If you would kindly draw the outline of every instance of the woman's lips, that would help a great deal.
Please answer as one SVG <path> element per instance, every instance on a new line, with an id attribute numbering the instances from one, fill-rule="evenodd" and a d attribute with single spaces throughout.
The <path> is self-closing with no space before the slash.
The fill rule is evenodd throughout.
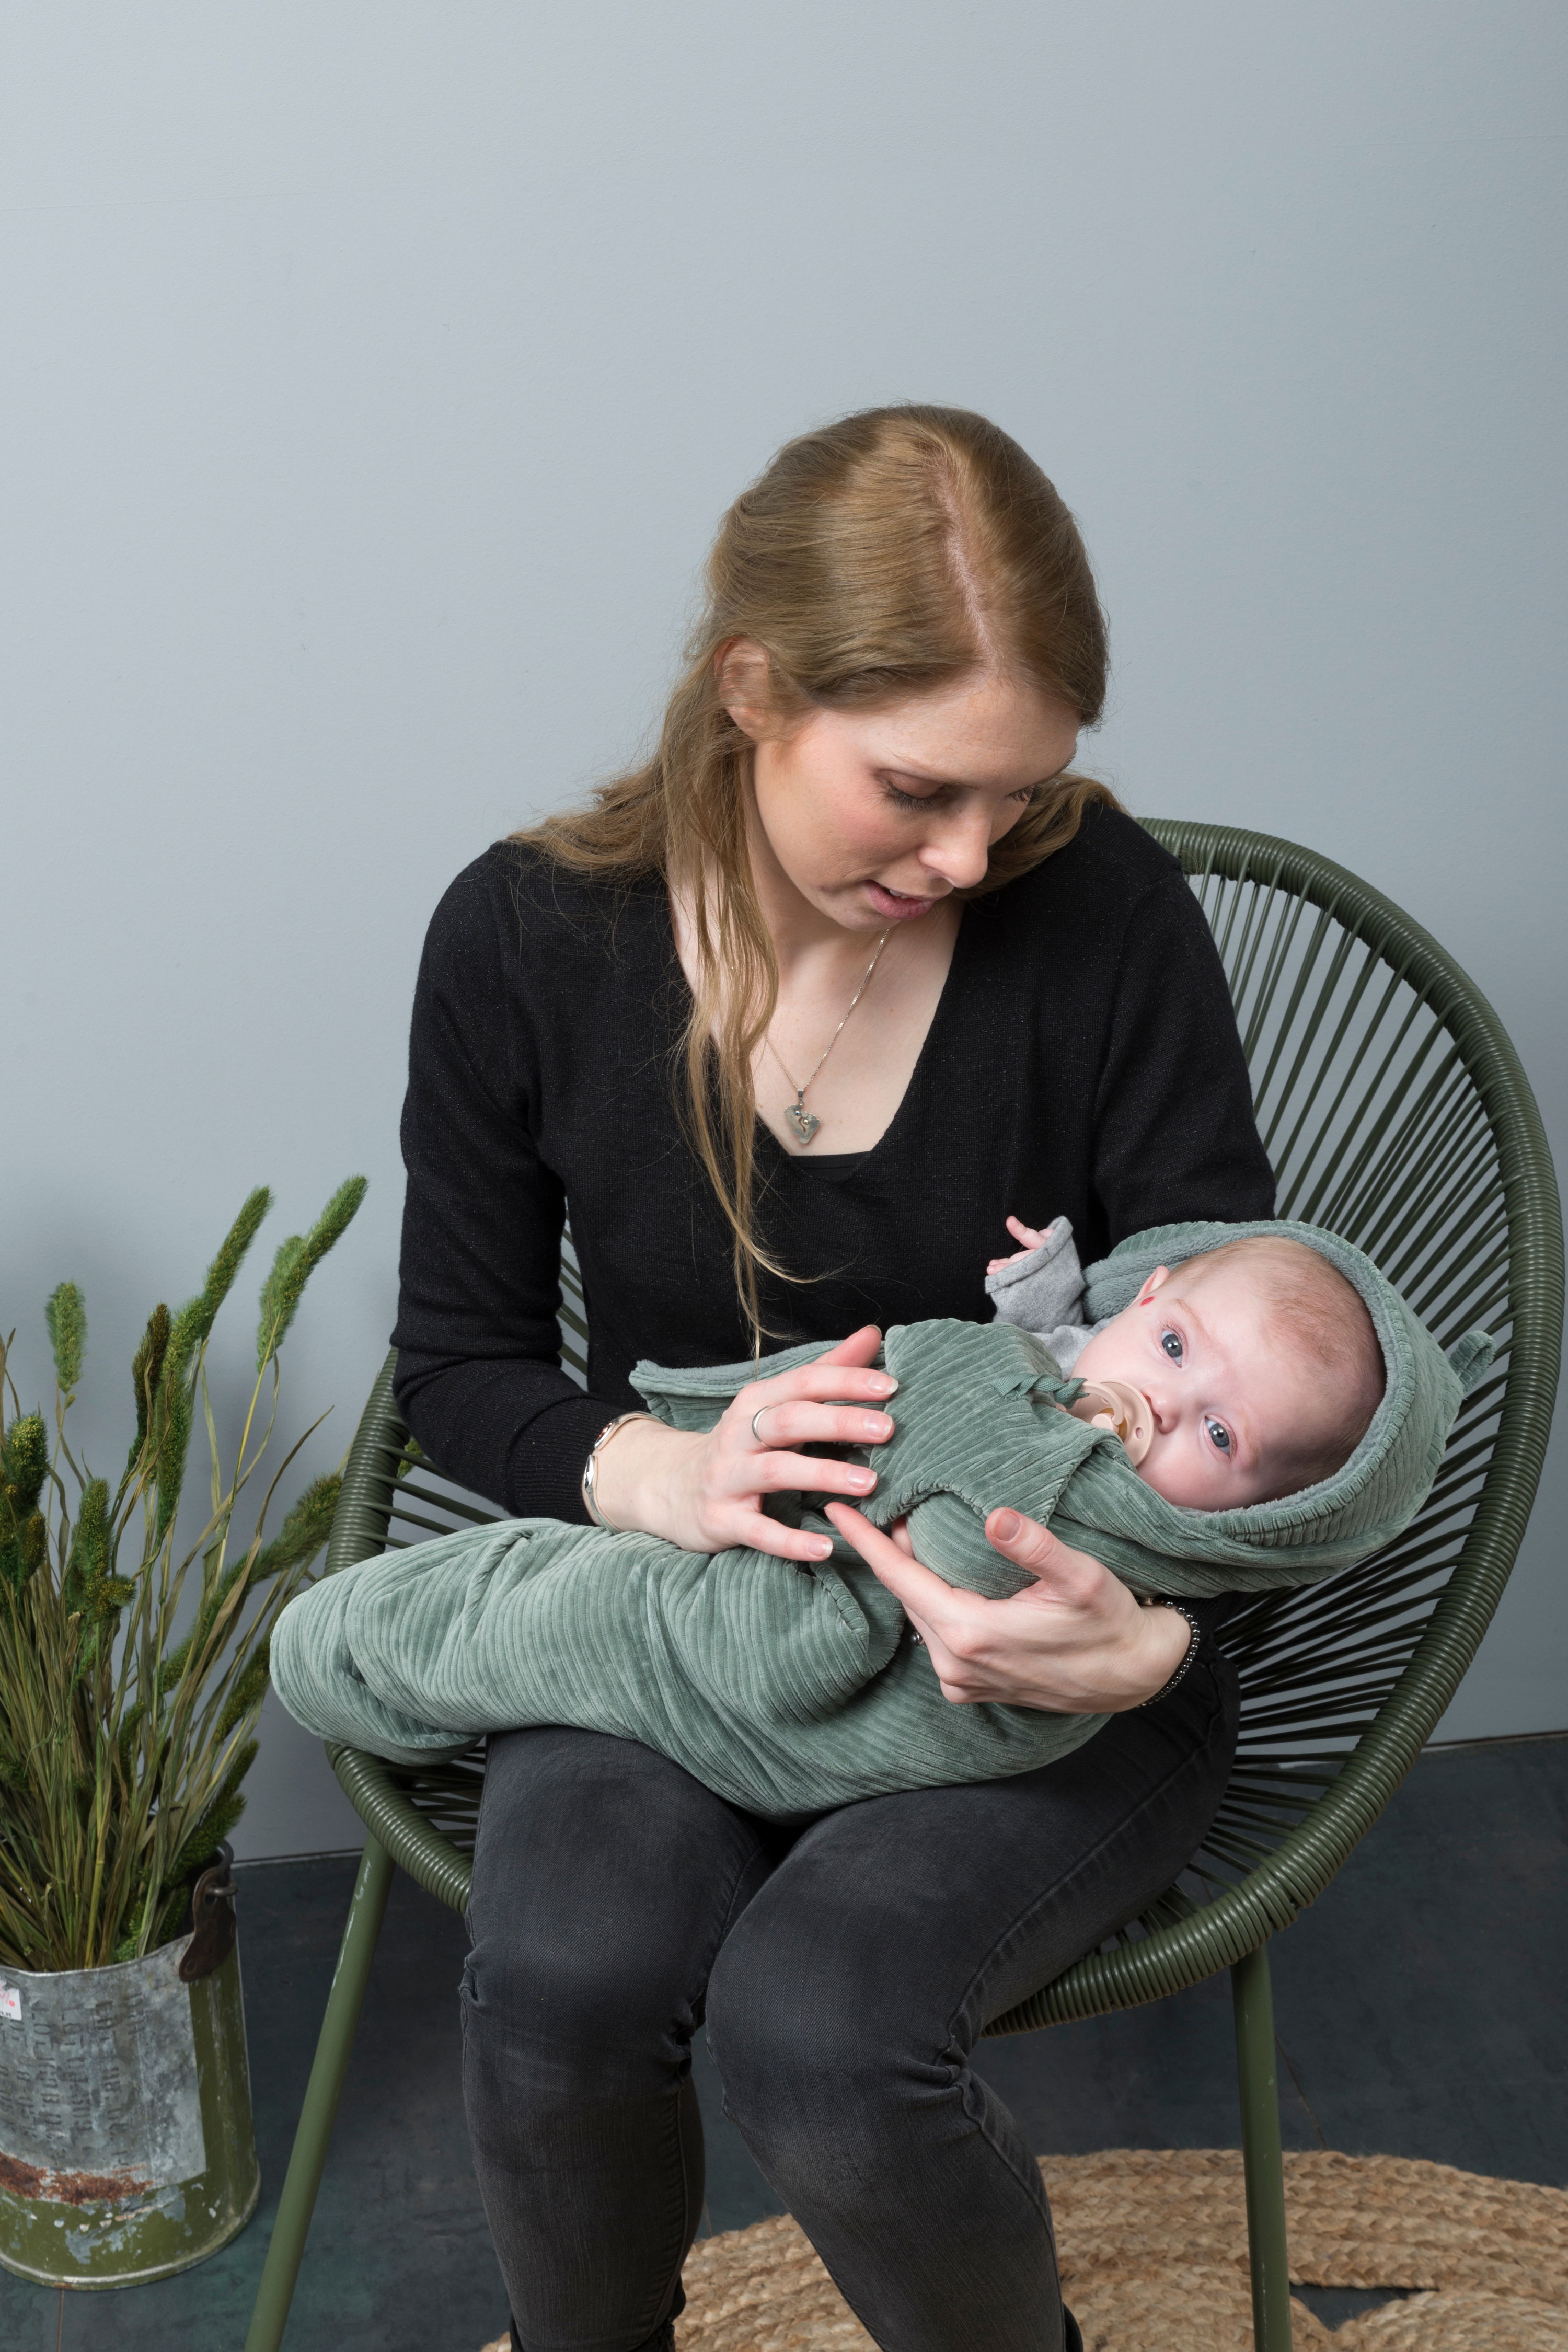
<path id="1" fill-rule="evenodd" d="M 924 897 L 891 891 L 872 879 L 864 884 L 869 898 L 878 914 L 889 920 L 913 919 L 929 913 L 945 893 Z"/>

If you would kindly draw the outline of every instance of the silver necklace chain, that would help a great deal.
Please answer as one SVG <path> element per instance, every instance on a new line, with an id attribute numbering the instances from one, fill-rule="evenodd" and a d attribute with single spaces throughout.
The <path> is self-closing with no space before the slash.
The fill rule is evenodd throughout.
<path id="1" fill-rule="evenodd" d="M 765 1041 L 780 1069 L 795 1093 L 795 1102 L 785 1107 L 783 1114 L 805 1146 L 809 1145 L 821 1126 L 821 1120 L 805 1108 L 805 1095 L 822 1069 L 869 982 L 890 933 L 891 926 L 879 937 L 873 956 L 844 1014 L 805 1081 L 798 1085 L 784 1064 L 769 1032 Z"/>

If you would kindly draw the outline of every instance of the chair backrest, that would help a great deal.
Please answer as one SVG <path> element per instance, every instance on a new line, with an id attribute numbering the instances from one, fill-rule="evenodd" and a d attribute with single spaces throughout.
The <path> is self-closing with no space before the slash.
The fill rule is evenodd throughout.
<path id="1" fill-rule="evenodd" d="M 1210 1836 L 1189 1873 L 1121 1936 L 987 2029 L 1005 2033 L 1165 1996 L 1243 1957 L 1316 1896 L 1388 1800 L 1452 1696 L 1496 1606 L 1529 1515 L 1550 1425 L 1563 1315 L 1563 1236 L 1550 1157 L 1529 1085 L 1497 1016 L 1440 946 L 1388 900 L 1332 862 L 1282 841 L 1231 829 L 1155 821 L 1149 829 L 1180 858 L 1212 926 L 1226 971 L 1253 1079 L 1258 1122 L 1279 1179 L 1279 1213 L 1328 1225 L 1367 1250 L 1446 1341 L 1479 1323 L 1499 1339 L 1498 1364 L 1459 1415 L 1435 1491 L 1416 1523 L 1388 1550 L 1325 1586 L 1253 1601 L 1225 1630 L 1243 1685 L 1243 1728 L 1236 1770 Z M 423 1470 L 393 1403 L 390 1359 L 360 1422 L 329 1550 L 328 1570 L 487 1514 Z M 367 1822 L 429 1890 L 461 1907 L 482 1769 L 479 1748 L 453 1764 L 406 1774 L 349 1750 L 331 1750 L 338 1775 Z M 586 1330 L 581 1287 L 569 1247 L 563 1264 L 563 1359 L 581 1375 Z"/>
<path id="2" fill-rule="evenodd" d="M 1231 1620 L 1221 1638 L 1238 1667 L 1244 1713 L 1236 1769 L 1210 1834 L 1189 1873 L 1128 1929 L 988 2030 L 1013 2032 L 1164 1996 L 1242 1957 L 1317 1896 L 1389 1800 L 1449 1702 L 1498 1604 L 1532 1503 L 1552 1416 L 1563 1318 L 1563 1232 L 1550 1155 L 1532 1095 L 1510 1043 L 1491 1008 L 1440 945 L 1383 895 L 1321 856 L 1282 841 L 1231 828 L 1155 820 L 1148 827 L 1180 860 L 1208 919 L 1225 966 L 1252 1076 L 1258 1125 L 1278 1176 L 1279 1213 L 1328 1226 L 1366 1250 L 1447 1344 L 1474 1324 L 1492 1330 L 1500 1350 L 1490 1378 L 1465 1402 L 1426 1508 L 1394 1546 L 1326 1585 L 1259 1598 Z"/>

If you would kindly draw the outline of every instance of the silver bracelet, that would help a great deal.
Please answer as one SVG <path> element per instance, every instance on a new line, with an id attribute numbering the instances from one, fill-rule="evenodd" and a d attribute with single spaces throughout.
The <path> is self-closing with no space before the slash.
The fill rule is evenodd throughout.
<path id="1" fill-rule="evenodd" d="M 1171 1609 L 1186 1622 L 1190 1629 L 1190 1637 L 1185 1651 L 1175 1670 L 1166 1682 L 1148 1698 L 1139 1703 L 1141 1706 L 1151 1706 L 1170 1694 L 1184 1677 L 1192 1665 L 1202 1640 L 1203 1629 L 1199 1621 L 1187 1606 L 1167 1596 L 1141 1594 L 1136 1595 L 1142 1607 L 1150 1608 L 1160 1606 Z"/>
<path id="2" fill-rule="evenodd" d="M 654 1415 L 640 1410 L 621 1413 L 605 1424 L 599 1433 L 588 1454 L 582 1475 L 581 1486 L 582 1500 L 592 1522 L 606 1531 L 618 1532 L 604 1515 L 596 1500 L 595 1486 L 597 1457 L 611 1437 L 629 1422 L 657 1419 Z"/>

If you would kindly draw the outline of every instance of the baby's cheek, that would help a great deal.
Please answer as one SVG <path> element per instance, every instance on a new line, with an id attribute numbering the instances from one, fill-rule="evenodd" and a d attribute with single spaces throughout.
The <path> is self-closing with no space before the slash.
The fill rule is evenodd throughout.
<path id="1" fill-rule="evenodd" d="M 1137 1475 L 1170 1503 L 1180 1507 L 1208 1509 L 1222 1507 L 1223 1498 L 1215 1495 L 1214 1479 L 1205 1475 L 1205 1465 L 1180 1457 L 1168 1446 L 1155 1448 L 1137 1468 Z"/>

